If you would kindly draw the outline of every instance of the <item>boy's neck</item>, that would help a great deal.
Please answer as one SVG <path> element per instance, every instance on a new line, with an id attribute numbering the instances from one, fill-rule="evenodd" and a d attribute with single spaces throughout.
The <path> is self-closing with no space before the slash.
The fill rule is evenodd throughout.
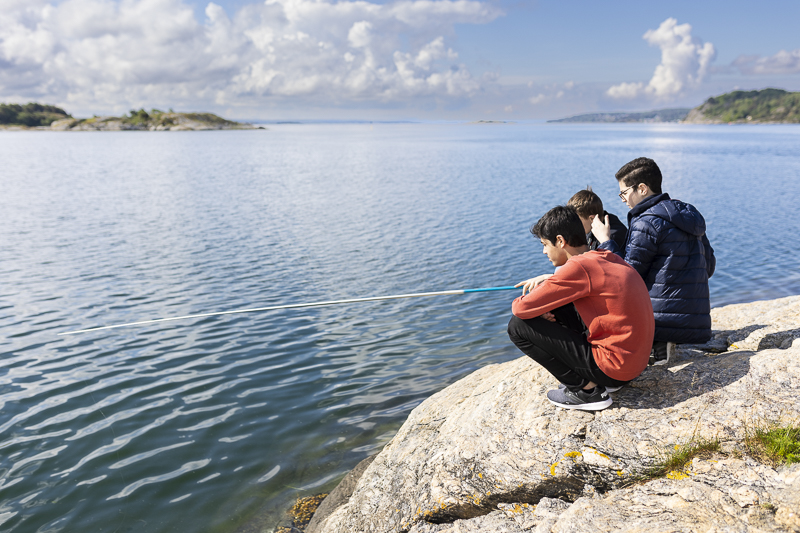
<path id="1" fill-rule="evenodd" d="M 563 249 L 567 256 L 567 260 L 574 256 L 580 255 L 589 251 L 588 245 L 578 246 L 580 247 L 574 247 L 567 245 Z"/>

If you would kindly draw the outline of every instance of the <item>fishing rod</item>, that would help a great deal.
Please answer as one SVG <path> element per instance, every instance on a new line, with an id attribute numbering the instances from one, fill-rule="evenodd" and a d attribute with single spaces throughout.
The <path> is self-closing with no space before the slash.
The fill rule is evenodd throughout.
<path id="1" fill-rule="evenodd" d="M 518 287 L 512 286 L 450 290 L 445 291 L 403 294 L 338 300 L 284 305 L 197 314 L 175 317 L 156 319 L 120 324 L 91 328 L 59 333 L 58 336 L 76 334 L 111 329 L 180 320 L 234 314 L 300 308 L 326 306 L 338 304 L 368 302 L 384 300 L 421 297 L 447 295 L 460 295 L 481 292 L 511 290 Z"/>

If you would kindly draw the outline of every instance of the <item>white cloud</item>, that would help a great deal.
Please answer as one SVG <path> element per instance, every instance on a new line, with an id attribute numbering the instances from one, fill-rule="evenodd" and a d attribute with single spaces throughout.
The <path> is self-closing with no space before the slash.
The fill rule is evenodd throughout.
<path id="1" fill-rule="evenodd" d="M 353 24 L 348 33 L 348 41 L 351 46 L 355 48 L 364 48 L 368 47 L 372 38 L 371 32 L 372 24 L 367 21 L 360 21 Z"/>
<path id="2" fill-rule="evenodd" d="M 743 74 L 749 75 L 795 74 L 800 73 L 800 49 L 790 51 L 782 50 L 770 57 L 748 56 L 741 56 L 733 62 L 733 66 L 737 67 Z"/>
<path id="3" fill-rule="evenodd" d="M 710 43 L 704 43 L 699 39 L 691 35 L 691 26 L 687 24 L 678 25 L 676 19 L 668 18 L 655 30 L 648 30 L 643 37 L 651 46 L 658 46 L 661 50 L 661 62 L 656 68 L 652 78 L 646 86 L 643 82 L 631 83 L 623 83 L 610 87 L 606 94 L 612 98 L 629 99 L 641 96 L 650 96 L 662 101 L 682 94 L 687 90 L 698 86 L 707 74 L 709 66 L 715 55 L 714 46 Z"/>
<path id="4" fill-rule="evenodd" d="M 623 83 L 613 86 L 608 89 L 607 94 L 613 98 L 624 99 L 631 99 L 636 97 L 644 91 L 644 83 L 639 82 L 637 83 Z"/>
<path id="5" fill-rule="evenodd" d="M 361 0 L 270 0 L 245 6 L 230 18 L 220 6 L 209 2 L 203 22 L 196 19 L 192 9 L 181 0 L 30 0 L 6 2 L 0 14 L 0 94 L 104 108 L 149 105 L 159 102 L 238 104 L 256 104 L 267 99 L 313 98 L 315 105 L 360 101 L 395 102 L 419 97 L 456 98 L 472 95 L 482 84 L 458 61 L 457 55 L 444 41 L 454 34 L 454 24 L 484 24 L 503 14 L 490 3 L 477 0 L 401 0 L 383 5 Z"/>

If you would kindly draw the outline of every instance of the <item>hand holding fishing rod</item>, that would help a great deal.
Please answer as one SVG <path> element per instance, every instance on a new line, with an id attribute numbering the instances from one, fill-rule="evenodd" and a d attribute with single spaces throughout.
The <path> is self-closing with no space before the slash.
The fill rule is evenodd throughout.
<path id="1" fill-rule="evenodd" d="M 545 280 L 551 277 L 554 274 L 542 274 L 542 275 L 535 277 L 519 283 L 514 286 L 516 288 L 522 286 L 522 294 L 523 296 L 527 293 L 531 292 L 534 288 L 540 284 Z"/>

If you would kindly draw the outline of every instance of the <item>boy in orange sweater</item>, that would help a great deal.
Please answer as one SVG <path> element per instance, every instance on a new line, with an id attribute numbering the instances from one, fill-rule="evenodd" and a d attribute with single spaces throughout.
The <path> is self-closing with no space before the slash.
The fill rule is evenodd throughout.
<path id="1" fill-rule="evenodd" d="M 592 411 L 604 409 L 613 403 L 607 392 L 613 392 L 641 374 L 648 364 L 654 331 L 653 311 L 646 285 L 636 271 L 616 255 L 606 250 L 589 251 L 583 226 L 575 210 L 571 207 L 559 206 L 547 212 L 530 230 L 543 244 L 543 252 L 557 269 L 556 274 L 545 274 L 518 284 L 523 287 L 523 295 L 513 301 L 512 308 L 513 315 L 508 327 L 509 337 L 520 350 L 541 365 L 560 381 L 562 386 L 547 393 L 548 400 L 559 407 Z"/>

